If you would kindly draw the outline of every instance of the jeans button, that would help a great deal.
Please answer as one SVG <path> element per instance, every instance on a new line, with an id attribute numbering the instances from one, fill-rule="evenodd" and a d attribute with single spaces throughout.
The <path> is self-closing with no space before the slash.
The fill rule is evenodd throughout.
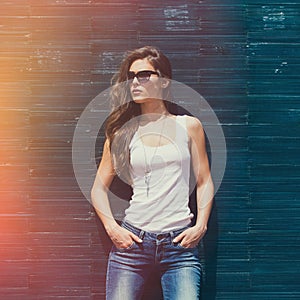
<path id="1" fill-rule="evenodd" d="M 158 234 L 157 237 L 158 240 L 162 240 L 164 237 L 164 235 L 162 234 Z"/>

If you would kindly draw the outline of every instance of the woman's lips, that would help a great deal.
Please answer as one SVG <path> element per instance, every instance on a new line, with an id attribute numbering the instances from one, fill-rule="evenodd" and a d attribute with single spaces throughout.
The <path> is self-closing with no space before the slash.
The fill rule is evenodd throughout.
<path id="1" fill-rule="evenodd" d="M 141 93 L 142 91 L 138 89 L 133 89 L 132 92 L 132 94 L 137 95 Z"/>

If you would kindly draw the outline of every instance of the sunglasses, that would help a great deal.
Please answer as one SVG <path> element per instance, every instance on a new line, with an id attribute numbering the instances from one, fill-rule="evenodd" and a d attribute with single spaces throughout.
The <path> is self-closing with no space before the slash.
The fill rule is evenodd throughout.
<path id="1" fill-rule="evenodd" d="M 159 73 L 154 71 L 148 70 L 143 70 L 145 71 L 140 71 L 136 73 L 132 72 L 128 72 L 127 77 L 128 80 L 134 80 L 132 79 L 137 78 L 138 82 L 141 84 L 143 84 L 149 81 L 152 74 L 155 75 L 159 75 Z"/>

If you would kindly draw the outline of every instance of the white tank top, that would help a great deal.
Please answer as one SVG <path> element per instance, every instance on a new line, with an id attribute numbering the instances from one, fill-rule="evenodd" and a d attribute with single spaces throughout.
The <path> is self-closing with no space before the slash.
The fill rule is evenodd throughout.
<path id="1" fill-rule="evenodd" d="M 143 230 L 150 232 L 163 232 L 178 229 L 187 225 L 191 222 L 189 205 L 189 191 L 190 161 L 189 140 L 186 125 L 186 116 L 176 116 L 176 131 L 174 140 L 167 144 L 157 147 L 153 147 L 144 145 L 137 131 L 130 142 L 130 161 L 132 168 L 131 172 L 133 193 L 129 206 L 125 212 L 125 221 Z M 145 154 L 151 161 L 151 176 L 149 184 L 149 192 L 147 196 L 147 186 L 145 182 Z"/>

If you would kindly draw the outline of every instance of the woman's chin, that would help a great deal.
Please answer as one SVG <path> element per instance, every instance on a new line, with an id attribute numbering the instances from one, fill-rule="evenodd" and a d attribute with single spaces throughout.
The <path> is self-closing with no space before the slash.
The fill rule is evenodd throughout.
<path id="1" fill-rule="evenodd" d="M 133 97 L 133 101 L 138 104 L 141 104 L 146 102 L 147 100 L 147 98 L 141 97 Z"/>
<path id="2" fill-rule="evenodd" d="M 163 100 L 162 98 L 154 97 L 150 97 L 152 98 L 139 96 L 137 97 L 132 97 L 133 101 L 138 104 L 148 103 L 151 102 L 159 101 Z"/>

